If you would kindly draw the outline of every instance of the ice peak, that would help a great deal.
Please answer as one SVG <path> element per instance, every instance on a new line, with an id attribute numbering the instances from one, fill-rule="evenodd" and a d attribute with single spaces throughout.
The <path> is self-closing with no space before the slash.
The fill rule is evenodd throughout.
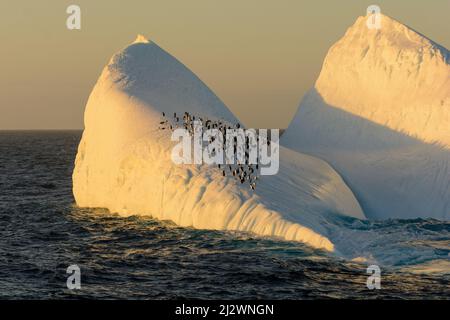
<path id="1" fill-rule="evenodd" d="M 151 42 L 148 38 L 141 34 L 138 34 L 134 42 L 132 43 L 149 43 Z"/>
<path id="2" fill-rule="evenodd" d="M 315 89 L 327 104 L 338 107 L 346 112 L 390 129 L 413 137 L 417 140 L 449 146 L 448 119 L 444 114 L 448 113 L 450 100 L 450 55 L 448 50 L 411 28 L 385 15 L 381 15 L 381 27 L 377 29 L 370 26 L 371 14 L 358 18 L 341 39 L 332 46 L 326 57 L 319 77 L 315 85 Z"/>
<path id="3" fill-rule="evenodd" d="M 379 13 L 379 17 L 381 21 L 381 29 L 379 30 L 387 29 L 391 30 L 395 27 L 395 30 L 401 31 L 412 30 L 408 27 L 402 23 L 389 16 Z M 372 30 L 367 27 L 367 23 L 368 19 L 375 18 L 372 13 L 368 13 L 367 15 L 361 16 L 358 17 L 355 22 L 349 29 L 350 30 L 355 29 Z"/>
<path id="4" fill-rule="evenodd" d="M 398 21 L 393 18 L 383 14 L 379 13 L 380 23 L 380 28 L 368 28 L 369 19 L 372 19 L 372 14 L 368 13 L 367 15 L 358 17 L 353 25 L 349 27 L 341 41 L 351 44 L 359 43 L 365 45 L 368 41 L 374 44 L 378 44 L 383 46 L 398 47 L 403 49 L 410 48 L 414 50 L 423 49 L 438 49 L 444 58 L 448 55 L 448 50 L 412 28 Z"/>

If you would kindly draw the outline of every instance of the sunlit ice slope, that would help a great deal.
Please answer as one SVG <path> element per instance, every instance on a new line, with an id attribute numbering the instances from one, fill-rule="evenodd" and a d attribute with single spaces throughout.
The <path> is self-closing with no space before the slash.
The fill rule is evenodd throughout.
<path id="1" fill-rule="evenodd" d="M 123 215 L 148 215 L 155 218 L 171 220 L 178 225 L 203 229 L 248 231 L 259 235 L 279 237 L 288 240 L 300 241 L 317 248 L 333 251 L 335 246 L 328 237 L 327 216 L 331 214 L 364 218 L 361 208 L 352 193 L 335 171 L 322 160 L 280 147 L 280 169 L 277 175 L 260 177 L 255 191 L 246 184 L 242 184 L 231 176 L 223 176 L 222 171 L 214 165 L 175 165 L 171 159 L 171 152 L 174 145 L 170 138 L 171 131 L 158 129 L 164 111 L 167 115 L 189 113 L 211 119 L 220 119 L 236 124 L 237 119 L 203 82 L 177 60 L 154 43 L 139 36 L 134 43 L 115 55 L 104 69 L 88 100 L 85 112 L 85 128 L 79 147 L 73 174 L 73 192 L 78 205 L 84 207 L 103 207 Z"/>
<path id="2" fill-rule="evenodd" d="M 367 17 L 359 17 L 340 40 L 329 50 L 314 88 L 304 97 L 294 118 L 282 138 L 280 143 L 295 150 L 318 156 L 332 165 L 341 175 L 357 197 L 367 217 L 376 219 L 429 217 L 446 220 L 450 219 L 450 57 L 448 50 L 408 27 L 387 16 L 381 15 L 381 29 L 369 29 L 366 24 Z"/>

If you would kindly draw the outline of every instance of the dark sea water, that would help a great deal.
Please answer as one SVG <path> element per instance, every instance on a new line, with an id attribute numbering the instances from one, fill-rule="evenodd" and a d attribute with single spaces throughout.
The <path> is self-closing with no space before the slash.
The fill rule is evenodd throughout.
<path id="1" fill-rule="evenodd" d="M 348 227 L 370 233 L 381 232 L 388 241 L 371 243 L 375 251 L 382 252 L 388 257 L 407 257 L 382 265 L 381 290 L 370 290 L 366 288 L 367 264 L 353 262 L 326 254 L 298 243 L 255 237 L 249 234 L 198 230 L 178 227 L 169 221 L 159 221 L 145 217 L 122 218 L 103 209 L 82 209 L 75 206 L 71 188 L 71 174 L 81 132 L 0 132 L 0 299 L 65 299 L 70 298 L 151 299 L 190 298 L 221 299 L 285 299 L 352 298 L 362 299 L 385 298 L 417 299 L 426 298 L 450 299 L 450 272 L 416 274 L 404 270 L 416 263 L 428 265 L 434 262 L 446 262 L 450 252 L 450 223 L 422 219 L 403 221 L 371 222 L 340 221 Z M 77 264 L 81 270 L 81 290 L 69 290 L 66 285 L 68 265 Z M 404 232 L 409 236 L 400 243 L 389 243 L 389 237 Z M 414 241 L 408 240 L 413 235 Z"/>

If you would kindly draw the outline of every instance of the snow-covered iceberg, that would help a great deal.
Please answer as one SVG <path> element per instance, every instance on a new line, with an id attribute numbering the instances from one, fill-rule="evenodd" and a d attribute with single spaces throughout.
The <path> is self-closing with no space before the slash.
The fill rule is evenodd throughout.
<path id="1" fill-rule="evenodd" d="M 359 218 L 366 218 L 352 193 L 337 173 L 326 162 L 280 146 L 280 169 L 277 175 L 260 177 L 256 191 L 230 177 L 222 177 L 222 171 L 215 166 L 201 165 L 175 165 L 171 160 L 172 143 L 168 130 L 158 130 L 162 112 L 169 114 L 186 112 L 236 123 L 235 117 L 204 83 L 182 64 L 154 43 L 140 36 L 134 43 L 115 55 L 104 69 L 88 100 L 85 112 L 85 128 L 79 147 L 73 174 L 73 190 L 77 205 L 85 207 L 103 207 L 123 215 L 150 215 L 156 218 L 171 220 L 179 225 L 205 229 L 236 230 L 300 241 L 317 248 L 333 251 L 334 245 L 327 236 L 327 215 L 341 214 Z"/>
<path id="2" fill-rule="evenodd" d="M 388 16 L 381 15 L 381 30 L 369 29 L 366 25 L 366 17 L 359 17 L 340 40 L 332 46 L 326 57 L 319 77 L 313 89 L 304 97 L 294 118 L 281 139 L 283 145 L 321 158 L 331 164 L 341 175 L 354 193 L 368 218 L 406 218 L 429 217 L 446 220 L 450 218 L 450 54 L 448 50 Z"/>

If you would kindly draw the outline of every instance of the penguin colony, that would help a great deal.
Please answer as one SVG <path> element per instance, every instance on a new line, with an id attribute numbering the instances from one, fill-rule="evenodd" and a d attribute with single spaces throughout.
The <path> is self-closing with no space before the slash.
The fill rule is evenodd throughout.
<path id="1" fill-rule="evenodd" d="M 159 124 L 159 130 L 171 130 L 172 132 L 176 129 L 183 128 L 188 131 L 191 137 L 194 135 L 194 121 L 199 121 L 202 125 L 203 129 L 207 130 L 214 129 L 218 129 L 222 134 L 224 138 L 223 148 L 226 144 L 226 131 L 232 129 L 240 129 L 240 124 L 238 123 L 232 126 L 222 121 L 217 121 L 195 116 L 185 111 L 181 118 L 176 112 L 173 115 L 173 119 L 169 119 L 163 111 L 162 113 L 162 119 Z M 217 164 L 218 168 L 222 170 L 222 176 L 226 177 L 227 175 L 232 176 L 239 181 L 241 184 L 248 183 L 251 190 L 256 190 L 256 182 L 259 178 L 259 164 L 249 164 L 249 156 L 250 140 L 248 136 L 246 136 L 245 145 L 245 162 L 236 164 L 225 165 Z M 233 148 L 235 158 L 237 155 L 237 137 L 234 135 Z M 215 137 L 211 137 L 209 143 L 213 142 Z M 257 142 L 259 142 L 259 136 L 256 135 Z M 268 139 L 266 144 L 270 145 L 270 140 Z M 215 153 L 214 148 L 211 153 Z M 254 144 L 252 147 L 256 147 Z"/>

